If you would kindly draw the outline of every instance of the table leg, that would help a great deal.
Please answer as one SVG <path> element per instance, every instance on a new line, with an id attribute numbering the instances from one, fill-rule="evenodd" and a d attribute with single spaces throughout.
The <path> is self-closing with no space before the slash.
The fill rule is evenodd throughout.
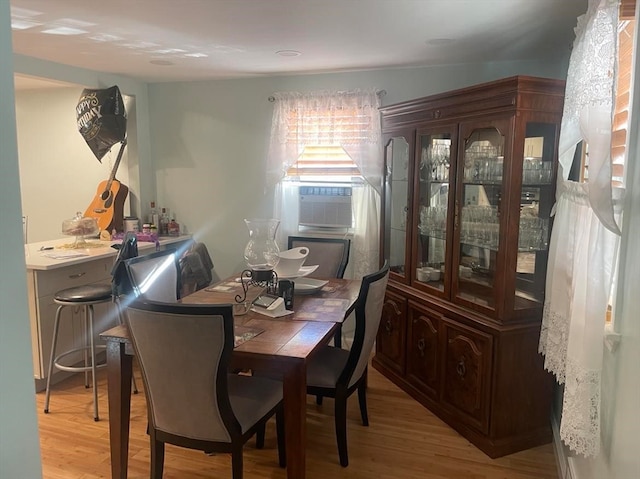
<path id="1" fill-rule="evenodd" d="M 126 354 L 125 349 L 125 343 L 118 341 L 107 341 L 107 367 L 109 418 L 109 424 L 112 479 L 127 479 L 129 435 L 131 389 L 132 375 L 132 355 Z"/>
<path id="2" fill-rule="evenodd" d="M 285 417 L 285 441 L 287 465 L 287 479 L 305 479 L 306 460 L 305 456 L 306 452 L 306 364 L 301 360 L 286 370 L 284 374 L 284 388 L 283 392 Z"/>

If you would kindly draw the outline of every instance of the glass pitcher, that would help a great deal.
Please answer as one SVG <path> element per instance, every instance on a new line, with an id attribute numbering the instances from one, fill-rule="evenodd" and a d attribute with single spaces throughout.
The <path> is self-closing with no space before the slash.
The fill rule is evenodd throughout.
<path id="1" fill-rule="evenodd" d="M 249 240 L 244 251 L 244 257 L 248 266 L 251 270 L 256 272 L 263 271 L 272 271 L 279 261 L 279 249 L 275 240 L 276 231 L 279 225 L 280 221 L 276 219 L 244 219 L 249 231 Z"/>

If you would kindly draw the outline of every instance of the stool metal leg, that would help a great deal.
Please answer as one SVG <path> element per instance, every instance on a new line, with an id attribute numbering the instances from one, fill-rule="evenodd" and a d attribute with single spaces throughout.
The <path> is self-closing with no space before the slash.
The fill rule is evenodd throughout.
<path id="1" fill-rule="evenodd" d="M 89 329 L 88 322 L 88 309 L 90 306 L 86 305 L 83 306 L 84 312 L 82 326 L 82 334 L 84 345 L 90 344 L 88 334 Z M 86 389 L 90 388 L 89 381 L 89 350 L 85 348 L 83 351 L 84 367 L 84 378 L 85 382 L 84 384 Z M 93 356 L 94 352 L 91 349 L 91 355 Z"/>
<path id="2" fill-rule="evenodd" d="M 48 369 L 45 399 L 44 413 L 49 413 L 50 389 L 50 384 L 52 375 L 56 348 L 58 336 L 59 324 L 61 313 L 61 311 L 64 307 L 64 305 L 60 305 L 57 309 L 54 322 L 54 326 L 52 344 L 49 365 Z"/>
<path id="3" fill-rule="evenodd" d="M 96 359 L 94 339 L 93 328 L 94 312 L 93 305 L 88 305 L 85 314 L 86 314 L 89 327 L 90 346 L 91 354 L 91 367 L 92 381 L 94 405 L 94 421 L 99 421 L 98 408 L 97 380 L 96 369 Z"/>

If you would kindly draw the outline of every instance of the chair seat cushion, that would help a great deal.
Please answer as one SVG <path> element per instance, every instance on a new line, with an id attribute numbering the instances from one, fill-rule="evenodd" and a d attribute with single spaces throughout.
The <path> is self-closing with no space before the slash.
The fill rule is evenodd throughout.
<path id="1" fill-rule="evenodd" d="M 90 284 L 88 285 L 78 286 L 62 290 L 55 293 L 54 297 L 56 300 L 68 302 L 77 302 L 79 303 L 93 301 L 110 300 L 112 296 L 112 288 L 110 284 Z"/>
<path id="2" fill-rule="evenodd" d="M 233 411 L 241 426 L 242 433 L 247 431 L 279 403 L 283 397 L 283 386 L 281 381 L 259 376 L 248 376 L 228 374 L 228 386 L 230 401 Z"/>
<path id="3" fill-rule="evenodd" d="M 338 380 L 347 362 L 350 351 L 330 346 L 325 346 L 313 356 L 307 367 L 307 385 L 314 387 L 335 388 Z"/>

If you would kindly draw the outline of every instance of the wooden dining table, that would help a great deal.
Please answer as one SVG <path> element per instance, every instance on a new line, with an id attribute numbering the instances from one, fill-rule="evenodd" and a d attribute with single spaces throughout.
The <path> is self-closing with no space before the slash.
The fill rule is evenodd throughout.
<path id="1" fill-rule="evenodd" d="M 305 479 L 306 461 L 306 364 L 319 348 L 330 341 L 346 317 L 353 311 L 360 287 L 361 280 L 329 279 L 324 286 L 308 294 L 294 296 L 293 313 L 282 317 L 272 318 L 251 310 L 243 314 L 234 315 L 234 324 L 239 331 L 252 331 L 255 336 L 241 341 L 234 349 L 232 357 L 232 369 L 248 369 L 282 377 L 285 418 L 285 441 L 288 479 Z M 125 325 L 121 325 L 99 334 L 106 342 L 110 445 L 112 479 L 123 479 L 127 477 L 133 348 Z M 242 293 L 242 287 L 237 276 L 228 279 L 184 297 L 181 302 L 191 304 L 206 304 L 235 303 L 235 296 Z M 246 295 L 249 302 L 263 291 L 259 286 L 251 286 Z"/>

